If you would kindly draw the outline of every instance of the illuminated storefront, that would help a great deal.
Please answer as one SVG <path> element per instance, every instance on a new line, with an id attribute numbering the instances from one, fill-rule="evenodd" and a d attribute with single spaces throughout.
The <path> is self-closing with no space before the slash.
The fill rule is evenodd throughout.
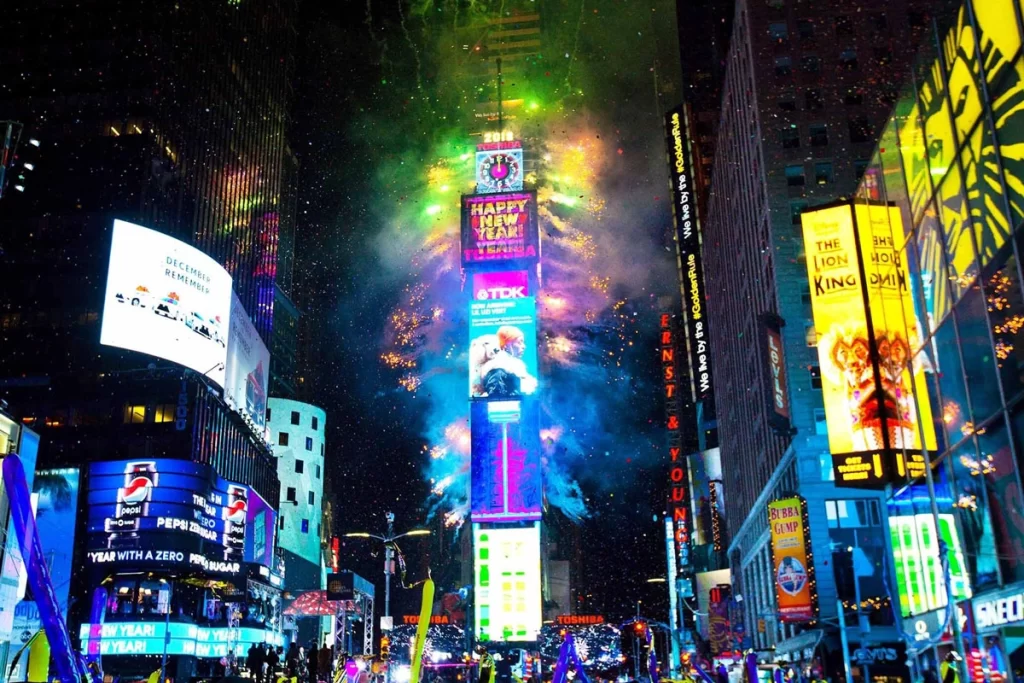
<path id="1" fill-rule="evenodd" d="M 1024 67 L 1020 4 L 1009 0 L 973 0 L 962 7 L 940 42 L 925 48 L 879 140 L 879 146 L 863 176 L 856 198 L 857 207 L 887 207 L 894 252 L 906 267 L 914 308 L 905 321 L 911 366 L 923 374 L 923 382 L 913 382 L 918 406 L 931 406 L 931 415 L 918 409 L 921 431 L 934 430 L 936 446 L 926 445 L 935 470 L 931 494 L 924 478 L 897 477 L 889 501 L 889 518 L 904 630 L 915 640 L 910 653 L 917 666 L 933 670 L 952 642 L 939 625 L 953 617 L 946 593 L 948 580 L 958 604 L 956 621 L 962 629 L 967 672 L 972 680 L 1021 680 L 1013 670 L 1024 670 L 1024 618 L 1020 607 L 1024 586 L 1024 518 L 1021 511 L 1020 475 L 1024 429 L 1024 297 L 1020 259 L 1024 244 Z M 949 571 L 940 570 L 939 545 L 949 549 Z"/>

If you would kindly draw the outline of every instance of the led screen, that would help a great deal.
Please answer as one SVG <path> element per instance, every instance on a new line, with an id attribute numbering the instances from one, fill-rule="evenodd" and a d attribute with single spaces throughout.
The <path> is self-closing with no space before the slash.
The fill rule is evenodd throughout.
<path id="1" fill-rule="evenodd" d="M 36 471 L 33 497 L 36 502 L 36 523 L 42 551 L 49 564 L 49 570 L 56 600 L 63 617 L 67 618 L 69 589 L 72 576 L 72 561 L 78 504 L 79 482 L 79 470 L 75 468 Z M 14 612 L 13 635 L 16 640 L 23 642 L 42 627 L 38 608 L 34 599 L 25 599 L 16 604 Z M 28 663 L 23 660 L 18 663 L 23 667 Z"/>
<path id="2" fill-rule="evenodd" d="M 114 225 L 101 330 L 101 344 L 123 348 L 152 355 L 181 364 L 206 375 L 223 387 L 232 286 L 231 276 L 210 257 L 183 242 L 147 228 L 116 219 Z"/>
<path id="3" fill-rule="evenodd" d="M 471 443 L 473 456 L 471 460 L 471 520 L 476 521 L 511 521 L 541 518 L 542 502 L 538 406 L 535 400 L 473 402 L 471 409 Z"/>
<path id="4" fill-rule="evenodd" d="M 469 390 L 471 398 L 516 398 L 534 393 L 537 389 L 536 306 L 533 296 L 515 299 L 474 301 L 470 304 Z"/>
<path id="5" fill-rule="evenodd" d="M 838 485 L 880 489 L 895 478 L 923 474 L 922 448 L 936 449 L 923 368 L 911 362 L 920 343 L 905 265 L 894 246 L 893 234 L 902 234 L 902 229 L 893 230 L 891 222 L 900 220 L 898 208 L 857 206 L 843 205 L 805 212 L 801 214 L 829 441 Z M 925 425 L 923 446 L 920 425 Z"/>
<path id="6" fill-rule="evenodd" d="M 230 330 L 227 347 L 224 390 L 225 402 L 254 423 L 261 434 L 266 426 L 267 387 L 270 361 L 270 353 L 251 321 L 247 313 L 236 295 L 232 293 L 231 301 Z"/>
<path id="7" fill-rule="evenodd" d="M 481 193 L 490 193 L 510 191 L 521 191 L 523 187 L 523 151 L 521 147 L 513 148 L 511 146 L 518 143 L 509 143 L 507 149 L 477 149 L 475 161 L 476 165 L 476 192 Z M 493 145 L 484 145 L 481 147 L 493 147 Z"/>
<path id="8" fill-rule="evenodd" d="M 119 622 L 106 624 L 84 624 L 79 628 L 83 654 L 92 656 L 103 655 L 119 656 L 132 655 L 163 655 L 166 639 L 168 655 L 190 655 L 202 658 L 220 658 L 227 655 L 230 643 L 237 657 L 244 657 L 252 643 L 266 643 L 276 646 L 284 646 L 282 634 L 261 629 L 246 627 L 227 628 L 221 627 L 206 627 L 183 623 L 145 622 Z"/>
<path id="9" fill-rule="evenodd" d="M 889 518 L 891 540 L 896 571 L 896 584 L 903 617 L 919 614 L 944 607 L 948 602 L 939 550 L 939 540 L 943 541 L 949 549 L 949 574 L 955 599 L 959 600 L 972 597 L 967 567 L 953 514 L 938 514 L 939 528 L 936 534 L 935 519 L 931 512 L 911 515 L 894 515 Z"/>
<path id="10" fill-rule="evenodd" d="M 188 461 L 158 459 L 142 461 L 117 461 L 91 464 L 88 492 L 88 539 L 87 559 L 95 565 L 146 566 L 172 564 L 196 565 L 213 572 L 237 573 L 244 558 L 249 494 L 248 487 L 223 480 L 208 466 Z"/>
<path id="11" fill-rule="evenodd" d="M 814 584 L 814 568 L 808 554 L 809 530 L 805 528 L 804 501 L 799 497 L 795 496 L 773 501 L 768 505 L 768 517 L 772 547 L 774 580 L 776 590 L 779 618 L 786 622 L 813 620 L 816 610 Z"/>
<path id="12" fill-rule="evenodd" d="M 484 641 L 532 641 L 537 639 L 542 621 L 540 557 L 540 528 L 536 523 L 523 527 L 485 529 L 474 522 L 473 527 L 474 566 L 474 621 L 478 639 Z"/>
<path id="13" fill-rule="evenodd" d="M 692 544 L 696 546 L 710 544 L 714 545 L 716 551 L 721 551 L 725 526 L 724 515 L 725 503 L 720 448 L 714 448 L 691 455 L 687 459 L 690 469 L 690 477 L 691 493 L 690 497 L 693 526 Z"/>
<path id="14" fill-rule="evenodd" d="M 527 271 L 476 272 L 472 276 L 472 291 L 473 299 L 480 301 L 486 300 L 523 298 L 529 296 L 529 284 Z"/>
<path id="15" fill-rule="evenodd" d="M 277 512 L 256 491 L 250 488 L 248 492 L 247 523 L 247 532 L 245 538 L 245 561 L 258 564 L 269 568 L 273 567 L 276 527 L 277 529 Z"/>
<path id="16" fill-rule="evenodd" d="M 462 197 L 462 219 L 461 234 L 462 260 L 464 267 L 476 264 L 499 264 L 509 262 L 533 262 L 539 257 L 539 246 L 536 219 L 536 194 L 532 192 L 515 192 L 511 193 L 467 195 Z"/>

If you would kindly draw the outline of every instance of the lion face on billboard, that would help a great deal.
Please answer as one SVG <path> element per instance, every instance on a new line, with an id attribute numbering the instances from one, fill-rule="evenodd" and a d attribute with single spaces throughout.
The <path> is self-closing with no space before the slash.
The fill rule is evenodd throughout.
<path id="1" fill-rule="evenodd" d="M 915 448 L 916 413 L 910 386 L 910 345 L 902 333 L 890 331 L 879 332 L 876 339 L 880 380 L 880 386 L 876 386 L 868 336 L 865 328 L 846 329 L 834 328 L 819 341 L 827 353 L 827 362 L 822 370 L 829 380 L 841 387 L 845 393 L 850 416 L 853 445 L 856 450 L 878 449 L 884 446 L 883 430 L 888 433 L 889 447 L 894 448 Z"/>

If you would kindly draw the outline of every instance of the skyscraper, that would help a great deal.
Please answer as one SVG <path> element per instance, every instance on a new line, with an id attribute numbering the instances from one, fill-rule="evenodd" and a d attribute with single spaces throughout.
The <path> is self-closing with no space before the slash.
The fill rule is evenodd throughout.
<path id="1" fill-rule="evenodd" d="M 879 129 L 906 74 L 913 48 L 931 29 L 925 10 L 937 3 L 908 0 L 833 4 L 737 1 L 726 65 L 708 209 L 703 218 L 703 251 L 711 329 L 711 344 L 733 576 L 743 600 L 754 648 L 782 647 L 800 628 L 778 616 L 766 504 L 796 491 L 806 499 L 812 520 L 809 543 L 818 572 L 816 600 L 822 616 L 834 614 L 836 594 L 831 570 L 828 528 L 823 522 L 826 498 L 842 498 L 827 476 L 831 469 L 825 435 L 820 381 L 799 217 L 804 209 L 852 193 L 872 151 L 875 131 Z M 877 496 L 862 493 L 860 503 L 877 508 Z M 781 358 L 767 344 L 781 342 Z"/>

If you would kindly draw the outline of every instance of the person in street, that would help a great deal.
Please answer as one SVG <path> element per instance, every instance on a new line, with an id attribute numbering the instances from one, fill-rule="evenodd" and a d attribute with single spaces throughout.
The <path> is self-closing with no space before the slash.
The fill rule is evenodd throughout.
<path id="1" fill-rule="evenodd" d="M 333 670 L 332 663 L 333 652 L 331 648 L 325 640 L 324 645 L 319 649 L 318 662 L 318 669 L 321 679 L 331 683 Z"/>
<path id="2" fill-rule="evenodd" d="M 487 648 L 481 645 L 476 649 L 479 656 L 479 670 L 478 683 L 494 683 L 495 666 L 495 662 L 492 656 L 487 650 Z"/>
<path id="3" fill-rule="evenodd" d="M 315 640 L 306 654 L 306 660 L 307 672 L 309 683 L 317 683 L 318 679 L 319 657 L 319 649 Z"/>
<path id="4" fill-rule="evenodd" d="M 286 674 L 290 679 L 298 676 L 300 653 L 298 643 L 293 641 L 289 646 L 285 657 L 286 667 Z"/>
<path id="5" fill-rule="evenodd" d="M 943 661 L 940 668 L 941 683 L 960 683 L 959 668 L 959 662 L 963 660 L 955 650 L 951 650 L 946 656 Z"/>
<path id="6" fill-rule="evenodd" d="M 261 646 L 253 643 L 250 647 L 247 653 L 246 666 L 249 672 L 251 678 L 257 681 L 261 680 L 264 656 L 264 652 Z"/>

